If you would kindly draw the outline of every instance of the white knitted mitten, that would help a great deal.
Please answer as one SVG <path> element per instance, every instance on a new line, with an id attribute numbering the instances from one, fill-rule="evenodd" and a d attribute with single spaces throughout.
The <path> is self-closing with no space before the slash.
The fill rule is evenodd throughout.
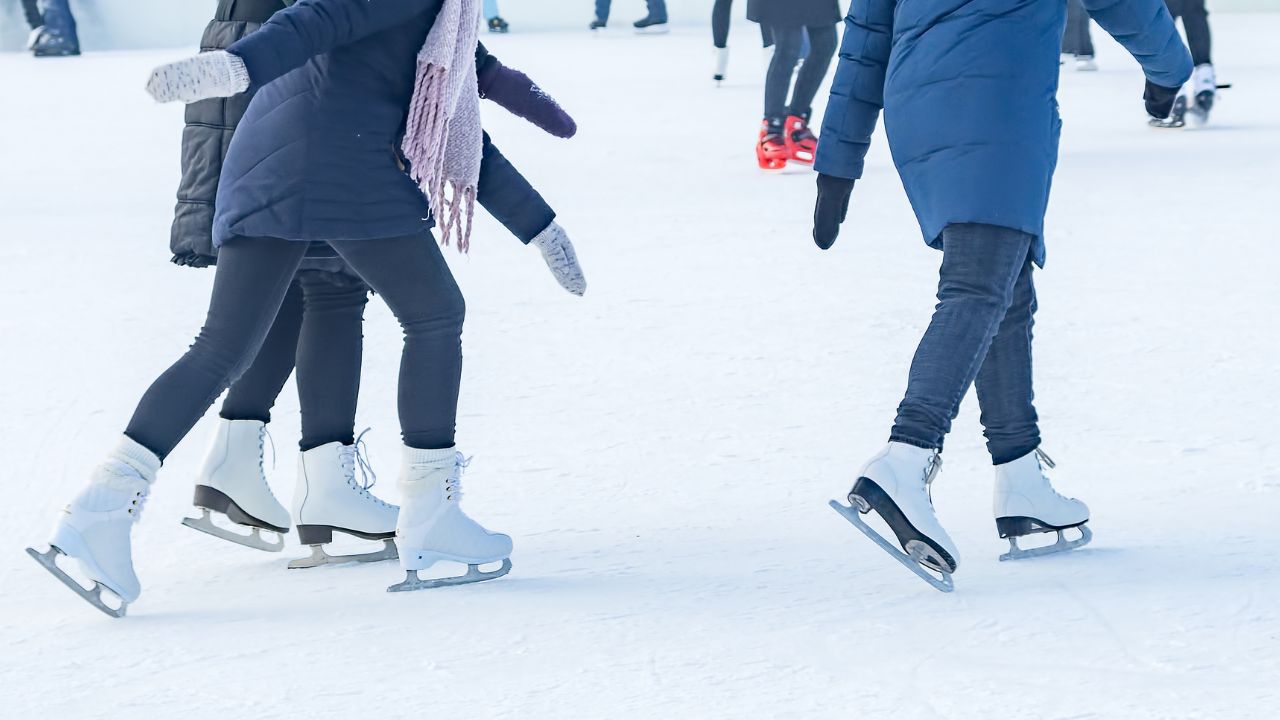
<path id="1" fill-rule="evenodd" d="M 146 87 L 148 93 L 159 103 L 178 101 L 189 103 L 204 99 L 233 96 L 248 90 L 250 83 L 250 77 L 242 59 L 225 51 L 213 51 L 157 67 L 152 73 Z"/>
<path id="2" fill-rule="evenodd" d="M 530 242 L 541 250 L 544 260 L 560 285 L 569 292 L 575 295 L 582 296 L 585 292 L 587 284 L 572 244 L 564 230 L 557 223 L 553 222 Z"/>

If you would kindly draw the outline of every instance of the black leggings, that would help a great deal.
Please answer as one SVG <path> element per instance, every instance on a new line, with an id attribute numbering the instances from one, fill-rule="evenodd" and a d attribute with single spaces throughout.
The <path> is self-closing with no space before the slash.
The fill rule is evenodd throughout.
<path id="1" fill-rule="evenodd" d="M 786 115 L 809 117 L 812 111 L 812 104 L 827 72 L 836 51 L 837 40 L 836 27 L 831 25 L 805 27 L 798 26 L 771 27 L 776 46 L 766 79 L 764 117 L 772 121 L 782 121 Z M 805 30 L 809 35 L 810 51 L 797 76 L 789 107 L 787 103 L 787 95 L 796 66 L 800 59 Z"/>
<path id="2" fill-rule="evenodd" d="M 354 427 L 361 375 L 363 314 L 368 298 L 367 288 L 361 282 L 342 273 L 302 270 L 292 283 L 274 322 L 252 364 L 230 388 L 219 414 L 223 419 L 271 422 L 270 411 L 289 376 L 297 365 L 297 386 L 301 416 L 300 450 L 305 451 L 333 442 L 349 445 L 354 442 Z"/>
<path id="3" fill-rule="evenodd" d="M 1165 0 L 1169 10 L 1175 19 L 1181 17 L 1189 48 L 1195 65 L 1211 63 L 1211 34 L 1207 18 L 1208 13 L 1205 4 L 1205 0 Z"/>
<path id="4" fill-rule="evenodd" d="M 244 373 L 264 343 L 307 249 L 307 244 L 271 238 L 237 238 L 222 246 L 205 325 L 187 353 L 159 377 L 143 395 L 125 434 L 164 459 L 189 431 L 218 396 Z M 333 241 L 328 244 L 385 300 L 406 333 L 399 380 L 399 412 L 404 444 L 421 450 L 453 447 L 461 368 L 461 333 L 465 312 L 464 300 L 433 238 L 427 235 L 377 240 Z"/>
<path id="5" fill-rule="evenodd" d="M 1063 53 L 1076 56 L 1093 57 L 1095 53 L 1090 31 L 1090 18 L 1080 0 L 1067 0 L 1067 20 L 1061 49 Z"/>
<path id="6" fill-rule="evenodd" d="M 731 13 L 733 0 L 715 0 L 712 11 L 712 29 L 714 47 L 722 49 L 726 47 L 731 23 Z M 772 33 L 766 25 L 760 24 L 763 47 L 769 47 L 774 44 Z"/>

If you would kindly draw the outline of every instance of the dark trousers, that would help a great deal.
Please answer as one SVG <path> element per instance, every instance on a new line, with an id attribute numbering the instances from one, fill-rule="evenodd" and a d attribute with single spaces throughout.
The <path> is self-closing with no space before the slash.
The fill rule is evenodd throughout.
<path id="1" fill-rule="evenodd" d="M 144 394 L 125 433 L 163 459 L 170 453 L 221 393 L 244 374 L 260 350 L 289 291 L 308 244 L 271 238 L 237 238 L 222 246 L 205 325 L 187 353 L 159 377 Z M 421 450 L 453 447 L 461 368 L 461 333 L 465 312 L 464 300 L 434 240 L 426 234 L 414 237 L 353 241 L 333 241 L 328 244 L 385 300 L 404 330 L 405 340 L 400 372 L 399 407 L 404 444 Z"/>
<path id="2" fill-rule="evenodd" d="M 940 449 L 969 387 L 975 382 L 988 449 L 994 464 L 1004 464 L 1032 451 L 1041 444 L 1032 383 L 1032 326 L 1037 306 L 1030 253 L 1034 237 L 1023 232 L 989 225 L 964 224 L 947 226 L 943 234 L 943 256 L 935 312 L 911 363 L 907 392 L 901 404 L 889 439 L 925 448 Z"/>
<path id="3" fill-rule="evenodd" d="M 302 270 L 292 283 L 269 331 L 252 364 L 231 386 L 221 408 L 220 417 L 230 420 L 255 420 L 266 423 L 271 421 L 270 412 L 280 392 L 296 365 L 301 424 L 300 450 L 305 451 L 333 442 L 349 445 L 354 442 L 354 427 L 361 377 L 363 316 L 368 297 L 367 289 L 362 283 L 344 274 Z"/>
<path id="4" fill-rule="evenodd" d="M 781 122 L 787 115 L 810 117 L 814 99 L 835 54 L 837 42 L 836 27 L 823 25 L 810 27 L 792 26 L 784 27 L 774 26 L 770 28 L 775 41 L 775 51 L 766 76 L 764 118 Z M 794 71 L 800 59 L 807 30 L 810 50 L 798 74 Z M 791 84 L 793 73 L 796 77 L 794 89 Z M 789 89 L 792 93 L 789 106 L 787 96 Z"/>
<path id="5" fill-rule="evenodd" d="M 731 22 L 731 13 L 733 0 L 715 0 L 712 12 L 712 21 L 713 43 L 716 48 L 726 48 Z M 769 47 L 775 43 L 768 27 L 762 24 L 760 27 L 763 47 Z"/>
<path id="6" fill-rule="evenodd" d="M 43 25 L 43 18 L 38 6 L 38 0 L 21 0 L 21 3 L 27 23 L 33 29 L 37 28 Z"/>
<path id="7" fill-rule="evenodd" d="M 1204 0 L 1165 0 L 1167 7 L 1175 19 L 1181 17 L 1189 48 L 1195 65 L 1199 65 L 1211 63 L 1211 34 L 1207 18 L 1208 14 Z"/>
<path id="8" fill-rule="evenodd" d="M 1062 53 L 1083 57 L 1093 57 L 1095 53 L 1090 32 L 1090 19 L 1082 4 L 1081 0 L 1067 0 L 1067 18 L 1062 47 Z"/>

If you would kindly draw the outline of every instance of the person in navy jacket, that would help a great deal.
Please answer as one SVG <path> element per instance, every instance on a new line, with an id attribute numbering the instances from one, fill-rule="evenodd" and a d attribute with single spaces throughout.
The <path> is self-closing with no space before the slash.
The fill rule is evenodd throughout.
<path id="1" fill-rule="evenodd" d="M 850 10 L 817 152 L 818 190 L 813 238 L 825 250 L 835 241 L 882 109 L 891 154 L 927 244 L 943 252 L 935 314 L 917 349 L 887 449 L 865 467 L 851 498 L 863 513 L 873 509 L 886 518 L 914 560 L 944 575 L 955 570 L 959 554 L 936 520 L 928 494 L 947 432 L 970 385 L 975 383 L 990 453 L 998 471 L 1013 478 L 1010 492 L 1044 499 L 1045 513 L 1063 517 L 1040 525 L 1079 526 L 1089 517 L 1083 504 L 1053 495 L 1039 463 L 1040 437 L 1032 399 L 1031 330 L 1036 301 L 1031 274 L 1045 262 L 1044 218 L 1057 157 L 1060 125 L 1056 96 L 1066 3 L 1011 0 L 941 0 L 934 2 L 855 0 Z M 1132 54 L 1145 72 L 1147 110 L 1153 116 L 1166 117 L 1178 89 L 1191 74 L 1193 63 L 1162 0 L 1083 0 L 1091 16 Z"/>

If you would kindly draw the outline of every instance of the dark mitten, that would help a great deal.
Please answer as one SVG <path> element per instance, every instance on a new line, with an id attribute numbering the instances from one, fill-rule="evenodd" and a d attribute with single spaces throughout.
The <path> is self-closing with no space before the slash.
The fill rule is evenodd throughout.
<path id="1" fill-rule="evenodd" d="M 813 238 L 818 247 L 825 250 L 833 245 L 838 235 L 840 224 L 845 220 L 852 191 L 855 184 L 855 180 L 820 174 L 817 177 L 817 198 L 814 216 Z"/>
<path id="2" fill-rule="evenodd" d="M 554 136 L 562 138 L 570 138 L 576 134 L 577 127 L 575 122 L 552 97 L 547 94 L 524 73 L 505 66 L 491 55 L 480 70 L 478 79 L 480 96 L 493 101 L 513 114 L 523 118 Z"/>
<path id="3" fill-rule="evenodd" d="M 1180 88 L 1169 88 L 1157 85 L 1147 79 L 1143 98 L 1148 113 L 1152 118 L 1162 119 L 1167 118 L 1171 113 L 1175 99 L 1179 92 Z"/>

